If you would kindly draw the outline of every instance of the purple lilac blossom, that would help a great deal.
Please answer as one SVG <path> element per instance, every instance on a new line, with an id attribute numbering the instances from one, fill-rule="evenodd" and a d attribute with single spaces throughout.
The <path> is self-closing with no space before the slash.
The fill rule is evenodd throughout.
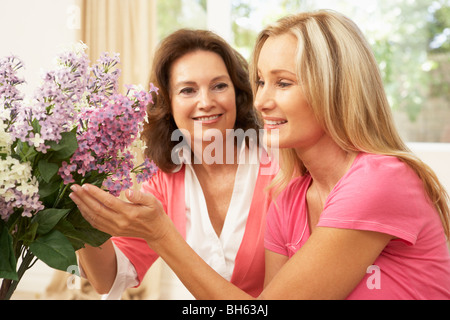
<path id="1" fill-rule="evenodd" d="M 11 56 L 0 59 L 0 105 L 3 107 L 0 111 L 0 121 L 7 122 L 7 127 L 9 127 L 11 122 L 13 122 L 19 112 L 21 104 L 20 104 L 24 97 L 17 87 L 25 82 L 21 77 L 20 79 L 17 73 L 23 66 L 23 62 L 15 56 Z"/>
<path id="2" fill-rule="evenodd" d="M 112 194 L 117 195 L 123 190 L 132 187 L 132 180 L 130 174 L 133 170 L 133 163 L 134 157 L 131 153 L 130 146 L 137 137 L 142 129 L 142 124 L 146 116 L 146 106 L 152 102 L 151 92 L 140 91 L 128 96 L 116 94 L 109 97 L 102 95 L 97 95 L 97 102 L 101 107 L 93 109 L 87 109 L 80 113 L 80 121 L 78 127 L 78 147 L 71 159 L 70 164 L 64 163 L 59 172 L 65 183 L 70 183 L 73 179 L 72 173 L 76 172 L 81 175 L 94 170 L 108 175 L 103 184 Z M 140 167 L 137 176 L 138 182 L 151 177 L 157 169 L 153 162 L 147 159 Z M 73 165 L 76 165 L 76 170 Z"/>
<path id="3" fill-rule="evenodd" d="M 14 139 L 19 139 L 35 147 L 37 151 L 44 153 L 50 148 L 44 142 L 51 141 L 59 142 L 61 138 L 61 133 L 66 132 L 71 130 L 76 119 L 76 111 L 74 107 L 81 100 L 86 89 L 89 71 L 89 62 L 85 53 L 64 52 L 58 57 L 60 68 L 46 73 L 43 77 L 42 84 L 35 92 L 33 103 L 28 105 L 21 105 L 11 126 L 11 133 Z M 33 132 L 32 121 L 37 120 L 41 128 L 39 133 Z"/>

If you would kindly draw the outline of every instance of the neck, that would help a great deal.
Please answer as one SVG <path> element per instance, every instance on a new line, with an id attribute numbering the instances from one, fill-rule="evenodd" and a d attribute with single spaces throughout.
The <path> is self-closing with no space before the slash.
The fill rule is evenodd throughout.
<path id="1" fill-rule="evenodd" d="M 216 143 L 216 141 L 211 142 L 207 141 L 203 141 L 201 144 L 201 148 L 194 148 L 194 157 L 195 159 L 193 165 L 194 170 L 198 173 L 200 171 L 208 176 L 212 175 L 216 175 L 221 172 L 225 173 L 231 170 L 235 171 L 238 165 L 238 153 L 239 151 L 236 145 L 229 145 L 228 148 L 225 140 L 223 144 L 221 143 Z M 227 152 L 233 152 L 233 156 L 231 159 L 227 159 Z"/>
<path id="2" fill-rule="evenodd" d="M 350 168 L 357 155 L 357 152 L 348 152 L 339 147 L 328 135 L 324 135 L 319 142 L 312 147 L 307 149 L 296 149 L 297 154 L 307 169 L 311 176 L 315 187 L 321 190 L 325 193 L 329 193 Z"/>

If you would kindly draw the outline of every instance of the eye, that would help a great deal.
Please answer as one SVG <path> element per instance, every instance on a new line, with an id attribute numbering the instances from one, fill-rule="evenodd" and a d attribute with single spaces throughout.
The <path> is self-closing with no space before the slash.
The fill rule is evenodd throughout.
<path id="1" fill-rule="evenodd" d="M 191 95 L 195 93 L 195 89 L 192 87 L 184 87 L 186 88 L 182 88 L 179 92 L 179 94 L 184 95 Z"/>
<path id="2" fill-rule="evenodd" d="M 230 86 L 226 83 L 223 82 L 216 84 L 213 86 L 214 91 L 215 90 L 222 91 L 229 87 Z"/>
<path id="3" fill-rule="evenodd" d="M 265 84 L 263 80 L 259 79 L 256 81 L 256 86 L 259 87 L 264 87 L 264 83 Z"/>
<path id="4" fill-rule="evenodd" d="M 284 80 L 280 80 L 277 82 L 277 86 L 281 88 L 287 88 L 293 85 L 292 84 L 290 81 Z"/>

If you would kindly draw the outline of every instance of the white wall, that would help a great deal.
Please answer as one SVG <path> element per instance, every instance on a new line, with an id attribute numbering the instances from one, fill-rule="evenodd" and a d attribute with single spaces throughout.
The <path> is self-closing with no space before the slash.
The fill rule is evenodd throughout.
<path id="1" fill-rule="evenodd" d="M 56 54 L 64 47 L 77 42 L 77 32 L 79 28 L 79 8 L 77 0 L 0 0 L 0 31 L 2 29 L 0 45 L 0 56 L 2 57 L 13 54 L 19 57 L 25 63 L 25 68 L 21 74 L 27 82 L 27 85 L 21 90 L 28 95 L 33 93 L 40 82 L 41 70 L 51 68 Z"/>
<path id="2" fill-rule="evenodd" d="M 231 10 L 232 8 L 230 0 L 219 0 L 221 1 L 213 0 L 207 0 L 207 27 L 208 29 L 217 33 L 227 41 L 231 43 L 233 40 L 232 30 L 231 25 L 232 25 L 231 16 Z"/>
<path id="3" fill-rule="evenodd" d="M 438 177 L 441 181 L 449 194 L 450 192 L 450 143 L 408 143 L 408 145 L 412 151 L 434 170 Z"/>

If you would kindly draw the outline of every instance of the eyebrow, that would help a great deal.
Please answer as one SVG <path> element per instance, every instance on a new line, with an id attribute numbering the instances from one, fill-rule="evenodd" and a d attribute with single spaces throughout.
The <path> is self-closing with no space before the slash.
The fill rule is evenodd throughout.
<path id="1" fill-rule="evenodd" d="M 275 74 L 285 73 L 285 72 L 290 74 L 294 76 L 296 76 L 296 74 L 288 70 L 284 69 L 275 69 L 270 71 L 270 74 L 274 74 L 277 75 Z M 260 69 L 258 69 L 258 73 L 261 73 Z"/>
<path id="2" fill-rule="evenodd" d="M 183 80 L 174 84 L 174 89 L 185 86 L 191 86 L 196 84 L 196 82 L 194 81 L 187 80 Z M 214 82 L 220 80 L 227 80 L 232 81 L 230 77 L 227 75 L 221 75 L 212 79 L 210 82 Z"/>

